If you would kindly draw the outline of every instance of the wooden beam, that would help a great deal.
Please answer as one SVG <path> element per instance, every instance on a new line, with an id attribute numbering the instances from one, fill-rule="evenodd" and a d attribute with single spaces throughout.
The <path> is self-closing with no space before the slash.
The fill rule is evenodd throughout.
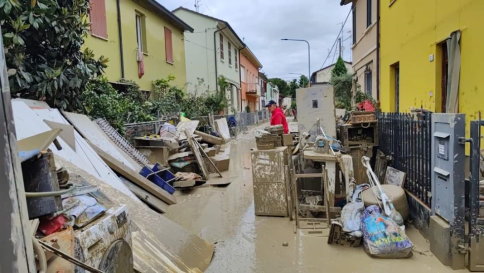
<path id="1" fill-rule="evenodd" d="M 100 149 L 96 146 L 91 143 L 86 139 L 86 140 L 91 146 L 105 162 L 108 166 L 121 175 L 130 181 L 152 194 L 159 199 L 165 202 L 170 205 L 176 204 L 176 198 L 152 182 L 147 179 L 126 166 L 122 163 L 110 155 Z"/>

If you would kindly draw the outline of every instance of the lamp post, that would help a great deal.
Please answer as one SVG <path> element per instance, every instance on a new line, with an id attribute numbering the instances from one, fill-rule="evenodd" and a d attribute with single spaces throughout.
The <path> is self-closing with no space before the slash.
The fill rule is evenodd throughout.
<path id="1" fill-rule="evenodd" d="M 280 40 L 287 41 L 292 41 L 303 42 L 307 43 L 308 47 L 308 78 L 309 84 L 310 86 L 310 81 L 311 75 L 310 70 L 311 72 L 310 65 L 310 45 L 308 41 L 307 40 L 297 39 L 289 39 L 285 38 Z"/>

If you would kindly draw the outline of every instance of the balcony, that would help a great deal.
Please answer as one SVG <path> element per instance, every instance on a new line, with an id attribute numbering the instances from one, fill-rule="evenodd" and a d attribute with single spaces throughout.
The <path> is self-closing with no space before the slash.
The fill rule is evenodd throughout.
<path id="1" fill-rule="evenodd" d="M 248 84 L 247 85 L 247 90 L 246 94 L 249 96 L 261 97 L 261 89 L 259 85 L 254 83 L 250 83 Z"/>

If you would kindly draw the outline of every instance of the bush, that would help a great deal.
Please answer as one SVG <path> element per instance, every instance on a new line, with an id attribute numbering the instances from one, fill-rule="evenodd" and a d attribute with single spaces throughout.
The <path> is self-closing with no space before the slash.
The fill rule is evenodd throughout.
<path id="1" fill-rule="evenodd" d="M 117 130 L 121 133 L 124 133 L 124 124 L 128 123 L 150 121 L 155 120 L 155 116 L 151 115 L 149 110 L 151 106 L 150 102 L 143 99 L 142 94 L 139 90 L 139 87 L 135 84 L 134 84 L 126 89 L 129 90 L 124 93 L 119 92 L 113 88 L 106 78 L 102 77 L 91 81 L 87 86 L 86 91 L 81 95 L 82 108 L 77 111 L 82 112 L 93 118 L 104 118 Z"/>

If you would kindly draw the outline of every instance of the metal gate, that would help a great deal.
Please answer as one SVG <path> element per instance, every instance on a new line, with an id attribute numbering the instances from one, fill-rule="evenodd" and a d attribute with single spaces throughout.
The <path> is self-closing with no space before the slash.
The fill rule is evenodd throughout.
<path id="1" fill-rule="evenodd" d="M 484 124 L 480 119 L 479 121 L 471 121 L 470 125 L 471 143 L 470 170 L 469 184 L 466 188 L 468 200 L 469 213 L 469 217 L 468 221 L 469 225 L 468 254 L 468 267 L 470 271 L 484 271 L 484 215 L 480 215 L 480 208 L 484 206 L 484 202 L 480 200 L 480 188 L 479 179 L 480 175 L 481 147 L 480 143 L 481 137 L 481 129 Z"/>

